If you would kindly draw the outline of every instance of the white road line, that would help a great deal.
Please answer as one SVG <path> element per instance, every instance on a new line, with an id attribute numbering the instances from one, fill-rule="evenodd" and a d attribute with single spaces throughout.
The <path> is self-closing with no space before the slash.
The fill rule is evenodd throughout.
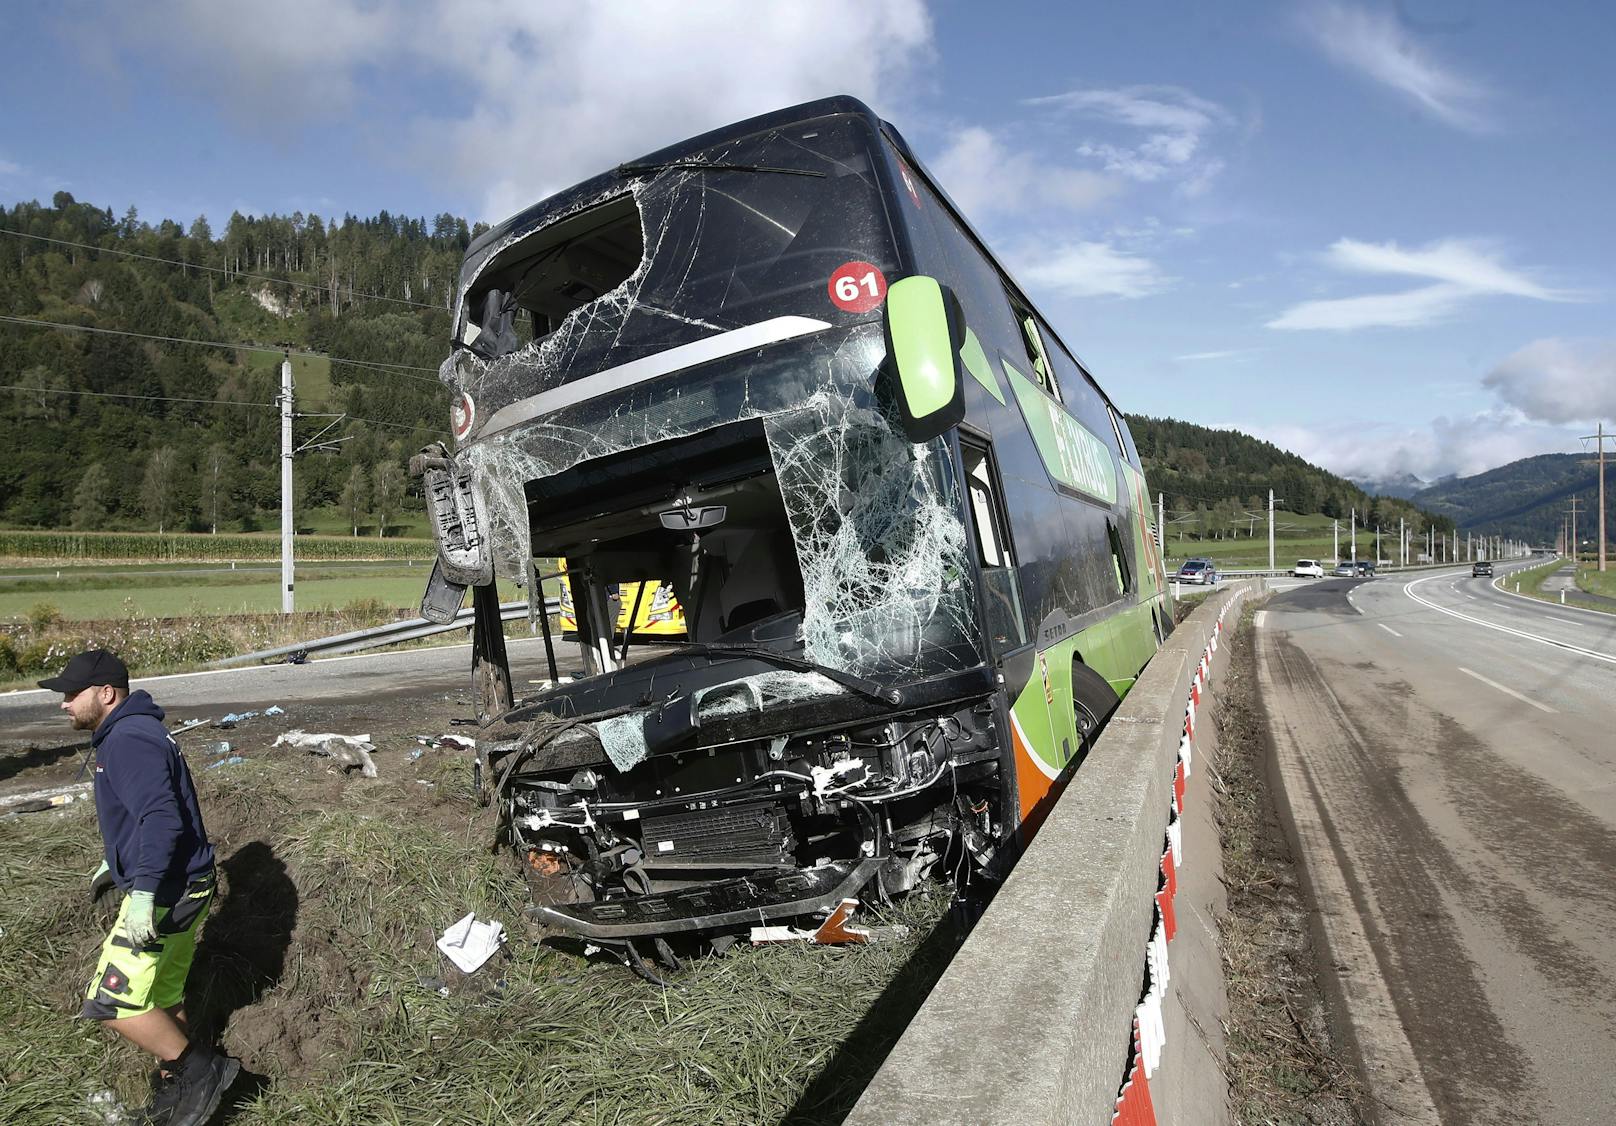
<path id="1" fill-rule="evenodd" d="M 1263 628 L 1266 618 L 1267 611 L 1261 610 L 1254 613 L 1253 624 L 1255 628 Z"/>
<path id="2" fill-rule="evenodd" d="M 1588 624 L 1585 623 L 1548 614 L 1543 614 L 1546 619 L 1567 624 L 1577 625 Z"/>
<path id="3" fill-rule="evenodd" d="M 1454 618 L 1487 628 L 1579 654 L 1611 664 L 1616 664 L 1616 655 L 1596 651 L 1498 624 L 1438 605 L 1414 592 L 1414 587 L 1431 579 L 1417 579 L 1406 584 L 1403 589 L 1406 595 L 1423 606 Z"/>
<path id="4" fill-rule="evenodd" d="M 1461 666 L 1459 671 L 1503 693 L 1530 705 L 1546 713 L 1557 714 L 1555 710 L 1512 689 L 1496 682 L 1469 669 Z"/>
<path id="5" fill-rule="evenodd" d="M 1383 623 L 1376 623 L 1382 628 L 1395 637 L 1401 638 L 1403 635 Z"/>

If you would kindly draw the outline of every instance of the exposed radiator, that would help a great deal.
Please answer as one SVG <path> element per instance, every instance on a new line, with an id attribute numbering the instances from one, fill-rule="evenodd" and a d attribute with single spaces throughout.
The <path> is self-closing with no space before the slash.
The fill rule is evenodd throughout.
<path id="1" fill-rule="evenodd" d="M 642 845 L 648 865 L 673 862 L 734 864 L 739 867 L 790 862 L 793 843 L 788 816 L 778 803 L 756 803 L 643 818 Z"/>

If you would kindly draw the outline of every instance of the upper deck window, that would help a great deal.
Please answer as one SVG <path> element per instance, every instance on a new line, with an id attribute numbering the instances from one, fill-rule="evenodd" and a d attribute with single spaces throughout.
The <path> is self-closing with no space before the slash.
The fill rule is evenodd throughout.
<path id="1" fill-rule="evenodd" d="M 877 271 L 895 272 L 893 240 L 873 167 L 874 135 L 860 117 L 840 115 L 796 123 L 649 163 L 624 165 L 615 173 L 622 192 L 574 210 L 500 249 L 484 263 L 466 291 L 460 343 L 485 361 L 519 352 L 527 394 L 701 338 L 783 316 L 810 317 L 834 324 L 879 314 L 847 312 L 831 300 L 830 281 L 848 263 L 867 263 Z"/>

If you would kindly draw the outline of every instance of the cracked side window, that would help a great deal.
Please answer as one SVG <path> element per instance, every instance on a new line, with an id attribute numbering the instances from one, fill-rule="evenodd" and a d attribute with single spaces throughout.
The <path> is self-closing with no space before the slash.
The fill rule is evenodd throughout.
<path id="1" fill-rule="evenodd" d="M 962 437 L 961 446 L 976 538 L 976 546 L 981 575 L 990 645 L 996 655 L 1024 644 L 1026 639 L 1020 593 L 996 467 L 986 446 Z"/>

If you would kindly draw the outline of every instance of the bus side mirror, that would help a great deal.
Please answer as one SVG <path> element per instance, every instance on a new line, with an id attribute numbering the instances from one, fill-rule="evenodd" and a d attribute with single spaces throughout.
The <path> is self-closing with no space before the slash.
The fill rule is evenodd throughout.
<path id="1" fill-rule="evenodd" d="M 915 275 L 898 280 L 889 286 L 885 307 L 885 336 L 888 359 L 886 367 L 897 379 L 895 398 L 900 407 L 902 430 L 910 442 L 923 443 L 941 435 L 965 418 L 963 365 L 960 354 L 965 341 L 964 317 L 954 293 L 929 276 Z"/>

